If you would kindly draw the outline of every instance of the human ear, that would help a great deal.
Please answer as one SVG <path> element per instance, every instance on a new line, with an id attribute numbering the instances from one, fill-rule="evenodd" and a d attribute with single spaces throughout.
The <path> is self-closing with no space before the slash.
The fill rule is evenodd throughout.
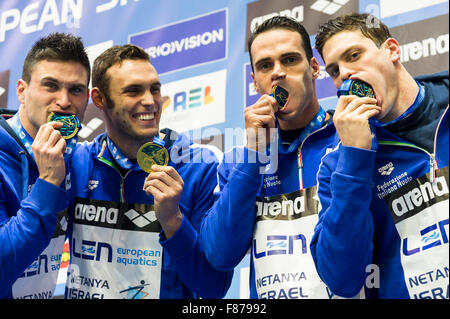
<path id="1" fill-rule="evenodd" d="M 390 56 L 392 62 L 395 63 L 400 61 L 400 46 L 396 39 L 392 38 L 388 38 L 384 43 L 384 46 L 385 48 L 388 52 Z"/>
<path id="2" fill-rule="evenodd" d="M 105 110 L 104 109 L 107 103 L 106 102 L 106 98 L 102 92 L 100 91 L 98 87 L 95 87 L 91 89 L 91 98 L 95 106 L 101 110 Z"/>
<path id="3" fill-rule="evenodd" d="M 19 79 L 16 88 L 16 92 L 18 99 L 21 104 L 25 104 L 25 91 L 28 85 L 23 79 Z"/>
<path id="4" fill-rule="evenodd" d="M 314 57 L 312 57 L 310 61 L 310 65 L 313 77 L 313 79 L 317 79 L 319 77 L 320 73 L 320 67 L 318 62 L 316 58 Z"/>
<path id="5" fill-rule="evenodd" d="M 261 94 L 260 90 L 259 89 L 258 85 L 253 72 L 251 72 L 251 75 L 253 82 L 255 90 L 257 93 Z"/>

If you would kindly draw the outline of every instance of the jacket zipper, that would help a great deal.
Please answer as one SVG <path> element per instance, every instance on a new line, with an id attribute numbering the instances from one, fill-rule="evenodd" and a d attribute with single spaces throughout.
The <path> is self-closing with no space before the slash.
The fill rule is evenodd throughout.
<path id="1" fill-rule="evenodd" d="M 300 189 L 303 189 L 303 167 L 302 154 L 301 150 L 305 141 L 311 136 L 317 132 L 318 132 L 326 128 L 329 125 L 326 125 L 312 132 L 304 138 L 297 150 L 298 173 L 299 177 L 299 185 Z"/>
<path id="2" fill-rule="evenodd" d="M 379 144 L 381 145 L 396 146 L 402 146 L 414 148 L 422 151 L 428 155 L 429 157 L 429 173 L 430 177 L 429 177 L 431 182 L 434 183 L 435 179 L 435 172 L 437 168 L 437 165 L 434 153 L 430 153 L 424 149 L 415 145 L 402 142 L 389 141 L 383 140 L 379 140 Z"/>
<path id="3" fill-rule="evenodd" d="M 299 181 L 299 185 L 300 189 L 303 189 L 303 175 L 302 177 L 303 171 L 303 167 L 302 156 L 301 152 L 300 147 L 297 149 L 298 165 L 298 169 Z"/>
<path id="4" fill-rule="evenodd" d="M 433 151 L 435 152 L 430 154 L 429 152 L 415 145 L 401 142 L 385 141 L 379 141 L 379 144 L 390 145 L 394 145 L 405 146 L 415 148 L 420 150 L 424 152 L 429 156 L 429 160 L 430 170 L 429 169 L 430 180 L 433 184 L 435 181 L 436 175 L 436 171 L 438 168 L 436 157 L 437 139 L 439 129 L 441 124 L 444 117 L 448 111 L 449 106 L 447 106 L 447 107 L 442 114 L 435 131 L 434 142 Z"/>
<path id="5" fill-rule="evenodd" d="M 110 161 L 102 157 L 106 147 L 106 141 L 104 141 L 102 147 L 102 149 L 99 155 L 97 155 L 97 159 L 101 162 L 109 166 L 115 170 L 119 175 L 121 177 L 119 193 L 120 197 L 120 203 L 125 203 L 126 201 L 125 202 L 124 182 L 126 177 L 131 170 L 126 173 L 123 177 L 120 172 L 116 166 Z"/>

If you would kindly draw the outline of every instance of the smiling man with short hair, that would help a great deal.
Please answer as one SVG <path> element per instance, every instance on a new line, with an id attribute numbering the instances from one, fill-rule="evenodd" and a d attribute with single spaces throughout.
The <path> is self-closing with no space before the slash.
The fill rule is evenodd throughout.
<path id="1" fill-rule="evenodd" d="M 93 142 L 79 145 L 74 154 L 77 172 L 72 181 L 75 197 L 70 214 L 69 233 L 71 248 L 71 263 L 67 283 L 66 298 L 74 299 L 95 298 L 115 299 L 120 298 L 135 299 L 154 298 L 223 298 L 231 282 L 231 272 L 218 270 L 211 266 L 204 253 L 199 237 L 203 216 L 213 203 L 213 191 L 216 185 L 216 169 L 218 160 L 213 152 L 194 143 L 184 135 L 169 129 L 159 129 L 163 102 L 159 77 L 146 52 L 138 46 L 128 44 L 109 48 L 94 60 L 92 99 L 96 107 L 102 110 L 106 121 L 106 133 L 99 135 Z M 138 162 L 139 156 L 153 155 L 147 163 L 163 158 L 167 149 L 167 165 L 148 165 L 144 162 Z M 83 278 L 102 281 L 101 285 L 79 285 Z M 160 150 L 154 153 L 138 153 L 143 146 Z"/>

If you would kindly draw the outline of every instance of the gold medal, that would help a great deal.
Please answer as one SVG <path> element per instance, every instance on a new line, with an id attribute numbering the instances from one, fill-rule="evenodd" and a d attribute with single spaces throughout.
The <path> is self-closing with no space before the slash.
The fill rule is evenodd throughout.
<path id="1" fill-rule="evenodd" d="M 64 139 L 69 139 L 73 137 L 78 133 L 79 129 L 81 126 L 81 124 L 77 116 L 57 113 L 51 112 L 47 118 L 47 122 L 57 121 L 58 122 L 62 122 L 64 126 L 59 129 L 59 130 L 61 134 Z"/>
<path id="2" fill-rule="evenodd" d="M 356 80 L 346 79 L 341 85 L 337 92 L 338 98 L 342 95 L 355 95 L 359 97 L 366 97 L 375 98 L 375 95 L 372 87 L 367 83 L 360 80 Z"/>
<path id="3" fill-rule="evenodd" d="M 169 159 L 169 155 L 167 150 L 164 146 L 165 142 L 160 139 L 155 137 L 153 142 L 149 142 L 142 145 L 138 151 L 137 156 L 137 161 L 141 169 L 149 174 L 152 171 L 151 166 L 155 164 L 163 166 L 167 166 Z"/>
<path id="4" fill-rule="evenodd" d="M 279 109 L 283 108 L 286 104 L 288 100 L 289 94 L 285 89 L 279 86 L 275 85 L 272 89 L 272 94 L 274 98 L 275 98 L 279 106 Z"/>

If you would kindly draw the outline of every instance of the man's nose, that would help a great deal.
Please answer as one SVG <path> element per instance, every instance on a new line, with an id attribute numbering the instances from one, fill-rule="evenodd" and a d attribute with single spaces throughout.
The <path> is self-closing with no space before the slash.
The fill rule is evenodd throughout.
<path id="1" fill-rule="evenodd" d="M 272 81 L 285 78 L 286 76 L 286 71 L 284 67 L 281 63 L 278 62 L 274 64 L 274 68 L 273 68 L 271 77 Z"/>
<path id="2" fill-rule="evenodd" d="M 340 67 L 339 65 L 339 73 L 341 81 L 342 82 L 350 78 L 355 72 L 350 68 L 345 65 L 341 65 Z"/>
<path id="3" fill-rule="evenodd" d="M 65 89 L 63 89 L 58 92 L 58 96 L 56 102 L 57 105 L 64 109 L 70 107 L 71 105 L 71 101 L 69 92 Z"/>
<path id="4" fill-rule="evenodd" d="M 148 90 L 146 90 L 142 98 L 142 101 L 141 101 L 143 105 L 148 106 L 155 104 L 155 100 L 153 94 Z"/>

